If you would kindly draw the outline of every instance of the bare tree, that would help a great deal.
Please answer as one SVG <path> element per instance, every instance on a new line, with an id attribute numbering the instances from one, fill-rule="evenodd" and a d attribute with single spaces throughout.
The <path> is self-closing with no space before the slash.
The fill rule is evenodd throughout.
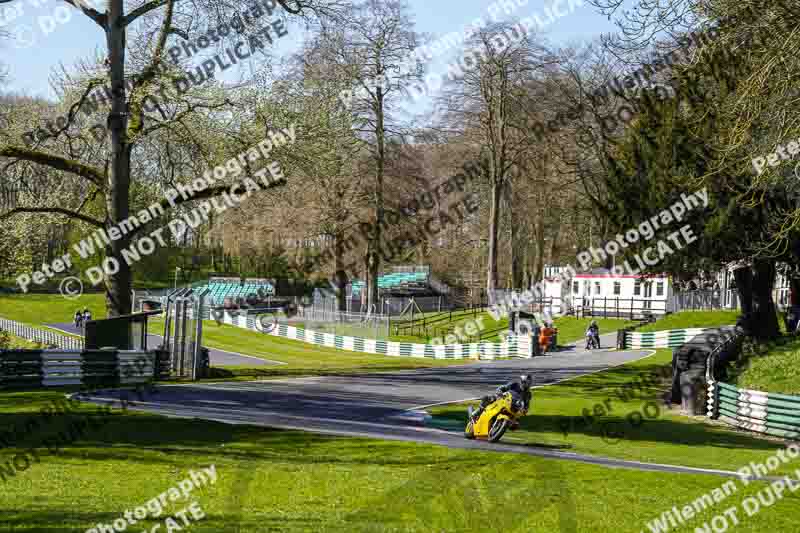
<path id="1" fill-rule="evenodd" d="M 422 44 L 420 35 L 414 31 L 414 23 L 405 0 L 367 0 L 355 7 L 353 13 L 326 36 L 334 45 L 337 61 L 355 83 L 354 90 L 348 93 L 345 101 L 358 120 L 357 128 L 371 147 L 374 170 L 373 200 L 374 216 L 368 249 L 364 257 L 368 274 L 367 305 L 370 311 L 374 308 L 378 295 L 378 277 L 381 260 L 380 252 L 384 219 L 384 181 L 387 158 L 387 148 L 393 140 L 402 140 L 403 134 L 397 119 L 395 106 L 407 93 L 411 84 L 422 77 L 421 64 L 415 59 L 414 52 Z"/>
<path id="2" fill-rule="evenodd" d="M 143 138 L 163 130 L 186 128 L 185 122 L 195 114 L 220 109 L 230 104 L 223 96 L 210 103 L 204 99 L 189 99 L 171 83 L 185 73 L 169 61 L 167 53 L 176 36 L 188 39 L 192 35 L 197 37 L 198 22 L 229 23 L 242 5 L 236 2 L 200 0 L 144 0 L 127 4 L 120 0 L 108 0 L 106 10 L 101 12 L 81 0 L 63 0 L 94 22 L 105 36 L 107 53 L 88 69 L 92 74 L 81 89 L 79 100 L 70 106 L 66 118 L 53 135 L 38 139 L 33 146 L 24 146 L 20 137 L 0 139 L 0 156 L 28 162 L 74 176 L 84 181 L 90 193 L 104 197 L 105 211 L 102 216 L 85 214 L 86 200 L 73 209 L 57 205 L 19 206 L 0 215 L 1 220 L 23 213 L 55 213 L 97 228 L 111 229 L 130 217 L 132 153 Z M 107 134 L 93 157 L 80 161 L 56 149 L 54 143 L 77 124 L 79 110 L 89 103 L 89 94 L 106 84 L 110 84 L 110 100 L 106 116 Z M 131 244 L 135 231 L 111 242 L 105 249 L 106 256 L 115 259 L 120 267 L 117 273 L 106 275 L 107 312 L 112 316 L 131 312 L 131 270 L 121 253 Z M 325 9 L 332 3 L 325 0 L 276 0 L 286 13 L 294 16 L 316 8 Z M 149 115 L 144 102 L 158 89 L 159 81 L 168 83 L 163 104 L 172 111 Z M 229 187 L 221 185 L 208 188 L 191 199 L 209 198 L 223 193 Z M 246 34 L 264 29 L 262 21 L 246 23 Z M 220 46 L 235 40 L 234 34 L 221 41 Z M 173 101 L 184 101 L 182 109 Z M 1 5 L 14 0 L 0 0 Z"/>
<path id="3" fill-rule="evenodd" d="M 501 202 L 505 189 L 509 187 L 515 169 L 523 162 L 531 146 L 532 132 L 521 127 L 514 115 L 518 112 L 526 84 L 539 74 L 551 60 L 547 51 L 530 36 L 521 32 L 519 27 L 506 24 L 497 24 L 479 30 L 467 42 L 471 52 L 475 54 L 474 67 L 465 69 L 461 80 L 454 82 L 444 95 L 444 103 L 448 117 L 456 124 L 460 124 L 466 138 L 470 140 L 480 157 L 485 163 L 484 176 L 488 183 L 490 196 L 488 235 L 488 257 L 486 287 L 490 299 L 498 284 L 498 235 L 500 223 Z"/>

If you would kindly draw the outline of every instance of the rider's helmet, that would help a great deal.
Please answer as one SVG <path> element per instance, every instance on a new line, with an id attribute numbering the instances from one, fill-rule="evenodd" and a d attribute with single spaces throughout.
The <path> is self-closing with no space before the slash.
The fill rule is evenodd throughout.
<path id="1" fill-rule="evenodd" d="M 597 326 L 597 324 L 596 320 L 592 320 L 590 323 L 590 326 Z"/>
<path id="2" fill-rule="evenodd" d="M 532 386 L 533 380 L 533 379 L 532 375 L 528 374 L 524 375 L 523 374 L 520 378 L 521 383 L 524 389 L 528 389 Z"/>

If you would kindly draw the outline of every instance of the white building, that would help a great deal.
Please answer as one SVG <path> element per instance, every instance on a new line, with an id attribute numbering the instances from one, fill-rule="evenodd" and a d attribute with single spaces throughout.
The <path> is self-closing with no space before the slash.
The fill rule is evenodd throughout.
<path id="1" fill-rule="evenodd" d="M 721 307 L 732 309 L 739 308 L 738 293 L 736 287 L 734 276 L 734 270 L 742 267 L 741 263 L 736 262 L 728 265 L 720 271 L 715 274 L 714 278 L 716 284 L 714 288 L 715 292 L 719 292 L 719 298 L 721 302 Z M 789 277 L 782 272 L 777 272 L 773 292 L 773 300 L 778 309 L 785 309 L 791 305 L 791 282 Z"/>
<path id="2" fill-rule="evenodd" d="M 671 278 L 666 275 L 615 275 L 606 269 L 598 268 L 589 272 L 579 273 L 565 281 L 559 274 L 563 271 L 557 267 L 547 267 L 544 282 L 545 299 L 552 301 L 554 314 L 572 313 L 614 316 L 629 316 L 640 317 L 646 314 L 660 315 L 672 311 L 669 304 L 673 293 Z"/>
<path id="3" fill-rule="evenodd" d="M 682 310 L 703 309 L 739 309 L 738 295 L 734 281 L 733 270 L 741 266 L 737 263 L 732 263 L 715 274 L 708 280 L 697 280 L 689 283 L 690 290 L 676 291 L 669 275 L 616 275 L 605 269 L 599 268 L 577 274 L 565 281 L 565 267 L 545 266 L 544 293 L 542 308 L 549 308 L 553 314 L 569 314 L 632 317 L 640 317 L 645 314 L 661 315 Z M 780 310 L 791 305 L 790 279 L 778 272 L 773 291 L 774 302 Z"/>

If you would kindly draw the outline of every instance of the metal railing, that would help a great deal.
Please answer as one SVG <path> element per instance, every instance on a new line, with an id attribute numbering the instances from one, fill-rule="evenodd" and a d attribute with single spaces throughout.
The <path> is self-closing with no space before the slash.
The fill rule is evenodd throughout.
<path id="1" fill-rule="evenodd" d="M 572 309 L 577 318 L 586 317 L 603 317 L 626 318 L 633 320 L 637 318 L 643 318 L 650 315 L 661 315 L 666 313 L 669 309 L 667 300 L 608 297 L 575 297 L 572 302 Z"/>
<path id="2" fill-rule="evenodd" d="M 72 337 L 60 334 L 53 331 L 35 328 L 9 319 L 0 318 L 0 330 L 4 330 L 18 337 L 34 342 L 42 343 L 46 346 L 54 346 L 66 349 L 82 350 L 84 346 L 84 338 Z"/>
<path id="3" fill-rule="evenodd" d="M 432 314 L 424 314 L 420 317 L 402 321 L 392 321 L 394 335 L 403 335 L 408 334 L 415 335 L 415 331 L 429 338 L 438 336 L 437 332 L 444 326 L 451 323 L 455 320 L 459 321 L 470 316 L 474 318 L 479 313 L 487 308 L 483 306 L 471 306 L 473 307 L 458 309 L 452 309 Z"/>
<path id="4" fill-rule="evenodd" d="M 709 290 L 691 290 L 677 292 L 672 295 L 669 300 L 669 311 L 676 312 L 687 310 L 735 309 L 739 307 L 738 296 L 735 291 Z"/>
<path id="5" fill-rule="evenodd" d="M 725 336 L 724 341 L 719 343 L 712 349 L 707 358 L 706 363 L 706 382 L 709 383 L 715 380 L 717 359 L 720 353 L 730 344 L 738 340 L 743 334 L 742 330 L 735 326 L 729 335 L 727 330 L 720 330 Z"/>

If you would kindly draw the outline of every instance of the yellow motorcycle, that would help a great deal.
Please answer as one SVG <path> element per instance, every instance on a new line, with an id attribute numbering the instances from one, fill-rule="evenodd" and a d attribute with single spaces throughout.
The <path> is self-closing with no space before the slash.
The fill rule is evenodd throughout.
<path id="1" fill-rule="evenodd" d="M 487 406 L 476 420 L 471 405 L 468 411 L 468 420 L 464 436 L 469 439 L 484 438 L 491 442 L 498 442 L 509 428 L 515 430 L 519 425 L 519 419 L 527 414 L 527 408 L 523 400 L 511 392 L 506 392 L 496 398 L 494 402 Z"/>

